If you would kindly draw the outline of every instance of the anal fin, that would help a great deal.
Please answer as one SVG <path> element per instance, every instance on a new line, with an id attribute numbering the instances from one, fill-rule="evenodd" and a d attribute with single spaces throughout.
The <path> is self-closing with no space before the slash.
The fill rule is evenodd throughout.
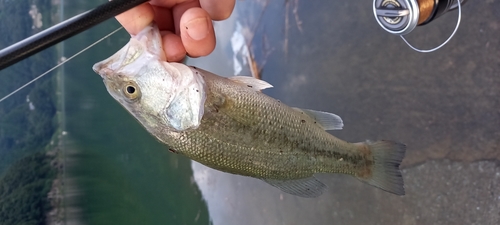
<path id="1" fill-rule="evenodd" d="M 326 190 L 327 186 L 312 176 L 311 177 L 299 179 L 291 180 L 283 180 L 263 179 L 264 181 L 286 193 L 302 197 L 309 198 L 319 197 L 320 196 Z"/>

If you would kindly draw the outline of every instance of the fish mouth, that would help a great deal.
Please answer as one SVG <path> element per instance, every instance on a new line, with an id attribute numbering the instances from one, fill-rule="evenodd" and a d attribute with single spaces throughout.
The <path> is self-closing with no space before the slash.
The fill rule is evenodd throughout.
<path id="1" fill-rule="evenodd" d="M 94 72 L 101 76 L 103 78 L 104 78 L 102 74 L 101 73 L 101 67 L 102 67 L 101 63 L 98 63 L 94 64 L 92 68 Z"/>
<path id="2" fill-rule="evenodd" d="M 113 75 L 114 71 L 108 68 L 105 63 L 100 62 L 95 64 L 94 64 L 92 68 L 94 72 L 101 76 L 104 79 L 109 78 L 112 73 Z"/>
<path id="3" fill-rule="evenodd" d="M 105 63 L 100 62 L 95 64 L 94 64 L 92 68 L 94 72 L 101 76 L 101 77 L 106 88 L 110 94 L 114 97 L 114 92 L 117 92 L 117 85 L 112 78 L 115 76 L 112 76 L 115 72 L 111 69 L 107 67 Z"/>

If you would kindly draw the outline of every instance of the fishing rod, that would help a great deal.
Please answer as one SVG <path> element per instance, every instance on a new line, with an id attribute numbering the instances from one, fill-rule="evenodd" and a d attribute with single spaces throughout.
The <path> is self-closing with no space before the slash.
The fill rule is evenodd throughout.
<path id="1" fill-rule="evenodd" d="M 0 71 L 12 65 L 51 46 L 56 44 L 75 35 L 130 9 L 149 0 L 114 0 L 105 3 L 99 6 L 94 9 L 80 14 L 55 25 L 1 50 L 0 53 Z"/>

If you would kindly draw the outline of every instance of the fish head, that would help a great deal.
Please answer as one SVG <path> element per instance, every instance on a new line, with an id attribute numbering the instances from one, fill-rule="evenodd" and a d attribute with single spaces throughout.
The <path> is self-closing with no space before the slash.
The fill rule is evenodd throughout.
<path id="1" fill-rule="evenodd" d="M 161 129 L 166 129 L 176 131 L 181 131 L 198 127 L 202 119 L 205 97 L 205 82 L 195 69 L 179 63 L 166 63 L 159 30 L 155 25 L 151 25 L 130 39 L 129 43 L 109 58 L 95 64 L 92 69 L 101 76 L 110 95 L 128 111 L 145 127 L 150 131 Z"/>

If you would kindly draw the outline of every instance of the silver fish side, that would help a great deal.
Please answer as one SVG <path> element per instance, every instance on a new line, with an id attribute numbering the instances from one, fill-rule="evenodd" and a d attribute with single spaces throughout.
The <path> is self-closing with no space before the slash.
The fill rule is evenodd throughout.
<path id="1" fill-rule="evenodd" d="M 304 197 L 315 197 L 321 195 L 327 187 L 313 176 L 318 173 L 338 173 L 351 175 L 369 184 L 398 195 L 404 195 L 403 179 L 399 167 L 406 149 L 405 145 L 390 141 L 351 143 L 336 138 L 324 130 L 341 129 L 343 125 L 342 119 L 334 114 L 312 110 L 293 108 L 258 91 L 272 86 L 266 82 L 248 77 L 237 77 L 225 78 L 201 69 L 187 66 L 182 64 L 164 62 L 160 52 L 157 47 L 161 40 L 157 28 L 153 25 L 141 34 L 132 37 L 131 42 L 116 54 L 94 66 L 94 70 L 101 75 L 110 94 L 126 109 L 154 136 L 161 142 L 169 146 L 171 151 L 184 155 L 209 167 L 225 172 L 259 178 L 287 193 Z"/>

